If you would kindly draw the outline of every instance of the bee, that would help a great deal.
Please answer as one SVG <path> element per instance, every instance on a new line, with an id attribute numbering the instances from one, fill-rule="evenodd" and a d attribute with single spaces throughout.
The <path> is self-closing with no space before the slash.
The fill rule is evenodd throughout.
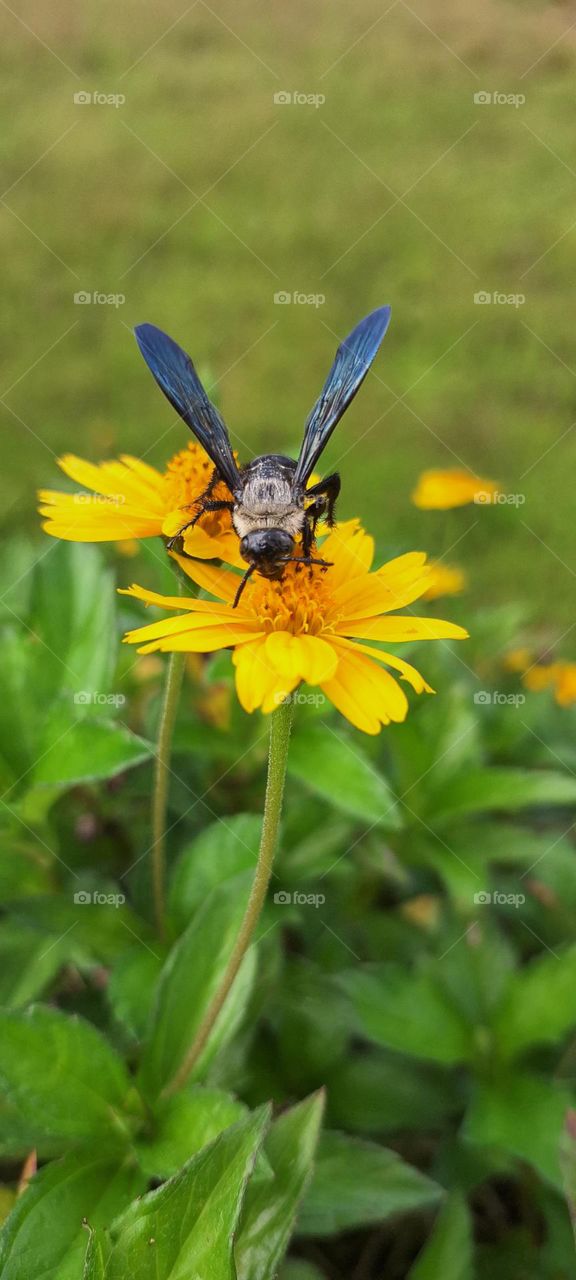
<path id="1" fill-rule="evenodd" d="M 305 423 L 303 440 L 297 461 L 277 453 L 260 456 L 240 468 L 235 461 L 226 425 L 204 390 L 190 357 L 176 342 L 150 323 L 136 326 L 135 334 L 141 353 L 165 396 L 199 441 L 215 466 L 207 489 L 197 498 L 195 515 L 168 541 L 168 549 L 207 512 L 228 510 L 240 542 L 240 555 L 248 566 L 234 599 L 235 608 L 250 577 L 256 572 L 267 579 L 280 579 L 288 562 L 326 567 L 329 563 L 314 555 L 316 527 L 322 517 L 332 526 L 342 481 L 336 472 L 307 488 L 310 477 L 333 431 L 364 380 L 380 346 L 390 321 L 390 308 L 384 305 L 364 318 L 339 347 L 323 388 Z M 222 480 L 231 494 L 227 499 L 213 497 L 216 486 Z"/>

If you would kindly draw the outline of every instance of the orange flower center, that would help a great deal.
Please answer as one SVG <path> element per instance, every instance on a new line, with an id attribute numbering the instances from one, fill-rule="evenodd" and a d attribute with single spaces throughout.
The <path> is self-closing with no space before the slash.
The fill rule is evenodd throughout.
<path id="1" fill-rule="evenodd" d="M 248 584 L 246 590 L 247 602 L 266 632 L 287 631 L 295 635 L 303 634 L 318 635 L 329 629 L 327 622 L 328 616 L 333 614 L 332 599 L 325 580 L 325 570 L 312 566 L 305 567 L 292 563 L 286 566 L 283 577 L 280 581 L 271 581 L 255 575 Z"/>
<path id="2" fill-rule="evenodd" d="M 194 516 L 194 504 L 210 483 L 214 472 L 214 465 L 201 446 L 192 440 L 185 449 L 180 451 L 168 462 L 164 480 L 164 490 L 165 508 L 167 512 L 181 509 L 183 513 L 183 523 Z M 231 530 L 230 512 L 224 511 L 208 512 L 201 518 L 200 525 L 210 537 L 218 537 Z M 219 480 L 209 496 L 215 500 L 229 500 L 231 496 L 225 483 Z"/>

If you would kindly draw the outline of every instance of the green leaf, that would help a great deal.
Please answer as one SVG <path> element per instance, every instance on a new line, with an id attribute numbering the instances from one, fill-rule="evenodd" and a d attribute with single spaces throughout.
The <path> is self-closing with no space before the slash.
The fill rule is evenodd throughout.
<path id="1" fill-rule="evenodd" d="M 97 885 L 75 878 L 73 889 L 64 894 L 36 895 L 12 906 L 11 920 L 24 933 L 34 930 L 42 941 L 44 950 L 48 952 L 53 946 L 67 960 L 83 969 L 91 967 L 98 961 L 108 966 L 126 951 L 127 944 L 138 940 L 143 949 L 157 946 L 149 927 L 130 908 L 127 903 L 118 902 L 119 886 L 113 883 L 100 881 Z"/>
<path id="2" fill-rule="evenodd" d="M 141 1068 L 141 1079 L 144 1089 L 154 1097 L 171 1079 L 182 1061 L 220 984 L 233 948 L 244 913 L 252 879 L 251 875 L 238 877 L 213 892 L 173 949 L 160 978 L 150 1032 L 144 1050 Z M 217 1050 L 233 1036 L 243 1016 L 254 976 L 256 958 L 254 946 L 247 954 L 206 1046 L 197 1064 L 192 1078 L 197 1078 Z"/>
<path id="3" fill-rule="evenodd" d="M 569 1090 L 546 1080 L 516 1072 L 509 1077 L 496 1081 L 479 1085 L 465 1122 L 465 1137 L 478 1145 L 490 1145 L 501 1148 L 530 1163 L 547 1179 L 557 1187 L 561 1187 L 560 1164 L 560 1146 L 565 1116 L 572 1100 Z"/>
<path id="4" fill-rule="evenodd" d="M 107 1135 L 116 1139 L 129 1133 L 129 1121 L 122 1111 L 131 1087 L 123 1062 L 90 1023 L 38 1005 L 25 1013 L 0 1012 L 0 1084 L 5 1102 L 0 1124 L 0 1150 L 24 1154 L 33 1146 L 42 1154 L 64 1151 L 72 1143 L 92 1138 L 100 1140 Z"/>
<path id="5" fill-rule="evenodd" d="M 473 1244 L 470 1217 L 464 1196 L 456 1192 L 441 1209 L 430 1238 L 409 1274 L 409 1280 L 452 1280 L 474 1280 Z"/>
<path id="6" fill-rule="evenodd" d="M 217 1137 L 220 1133 L 246 1115 L 246 1107 L 224 1091 L 200 1086 L 194 1086 L 156 1105 L 153 1122 L 153 1137 L 137 1142 L 136 1147 L 141 1166 L 149 1177 L 166 1178 L 175 1174 L 189 1159 Z"/>
<path id="7" fill-rule="evenodd" d="M 279 1280 L 325 1280 L 325 1273 L 321 1273 L 314 1265 L 301 1259 L 289 1259 L 279 1274 Z"/>
<path id="8" fill-rule="evenodd" d="M 121 953 L 112 971 L 106 990 L 106 995 L 115 1016 L 136 1040 L 140 1040 L 144 1037 L 150 1017 L 150 1013 L 163 963 L 162 956 L 147 946 L 138 945 L 130 948 Z"/>
<path id="9" fill-rule="evenodd" d="M 74 951 L 74 940 L 71 935 L 56 937 L 52 943 L 43 935 L 19 921 L 6 918 L 0 922 L 0 1006 L 9 1009 L 14 1009 L 29 1003 L 41 995 L 64 963 L 68 962 Z"/>
<path id="10" fill-rule="evenodd" d="M 153 749 L 151 744 L 134 734 L 126 726 L 90 717 L 71 723 L 68 717 L 63 721 L 60 712 L 57 717 L 47 725 L 42 745 L 42 753 L 28 781 L 36 785 L 69 786 L 112 777 L 150 758 Z"/>
<path id="11" fill-rule="evenodd" d="M 115 595 L 112 573 L 104 565 L 100 552 L 88 546 L 54 542 L 37 562 L 30 594 L 31 609 L 23 614 L 17 610 L 2 638 L 3 659 L 0 674 L 0 748 L 13 782 L 22 778 L 29 786 L 30 772 L 44 750 L 55 747 L 56 739 L 68 729 L 76 718 L 101 712 L 103 707 L 93 699 L 109 696 L 116 654 Z M 78 695 L 90 694 L 90 702 L 78 702 Z M 15 622 L 20 623 L 20 630 L 14 631 Z"/>
<path id="12" fill-rule="evenodd" d="M 439 1121 L 460 1108 L 461 1100 L 453 1074 L 432 1064 L 424 1064 L 412 1059 L 383 1051 L 349 1057 L 327 1076 L 329 1122 L 341 1128 L 371 1135 L 404 1129 L 435 1128 Z"/>
<path id="13" fill-rule="evenodd" d="M 512 1057 L 535 1044 L 559 1042 L 576 1023 L 576 944 L 557 954 L 541 954 L 525 968 L 518 971 L 510 978 L 503 998 L 495 1013 L 493 1027 L 499 1051 L 507 1057 Z"/>
<path id="14" fill-rule="evenodd" d="M 37 564 L 31 596 L 33 610 L 29 622 L 32 631 L 40 637 L 42 650 L 40 659 L 46 684 L 56 691 L 69 691 L 72 695 L 81 691 L 108 692 L 115 663 L 116 638 L 115 615 L 116 604 L 114 579 L 111 569 L 105 565 L 101 552 L 96 547 L 68 542 L 57 542 Z"/>
<path id="15" fill-rule="evenodd" d="M 560 1163 L 565 1194 L 573 1229 L 576 1237 L 576 1113 L 573 1108 L 570 1108 L 565 1118 L 565 1125 L 561 1144 L 560 1157 Z"/>
<path id="16" fill-rule="evenodd" d="M 403 1162 L 396 1153 L 380 1146 L 335 1132 L 328 1132 L 321 1138 L 315 1173 L 305 1198 L 298 1224 L 298 1235 L 333 1235 L 345 1230 L 384 1221 L 392 1215 L 435 1204 L 443 1194 L 442 1188 L 409 1164 Z"/>
<path id="17" fill-rule="evenodd" d="M 110 1253 L 109 1239 L 101 1229 L 91 1229 L 83 1268 L 82 1280 L 105 1280 L 107 1263 Z"/>
<path id="18" fill-rule="evenodd" d="M 304 729 L 295 733 L 291 745 L 288 766 L 289 774 L 318 794 L 332 806 L 355 817 L 379 824 L 388 829 L 397 829 L 401 824 L 397 803 L 386 780 L 378 771 L 354 738 L 353 746 L 344 736 L 325 725 L 307 725 Z"/>
<path id="19" fill-rule="evenodd" d="M 0 1270 L 3 1280 L 41 1280 L 77 1280 L 81 1273 L 87 1240 L 83 1220 L 94 1226 L 104 1225 L 144 1189 L 144 1180 L 135 1163 L 111 1152 L 103 1154 L 91 1150 L 70 1152 L 62 1159 L 45 1166 L 32 1180 L 26 1191 L 17 1201 L 0 1234 Z M 99 1272 L 88 1273 L 89 1280 L 99 1280 Z"/>
<path id="20" fill-rule="evenodd" d="M 184 1280 L 236 1280 L 232 1250 L 247 1183 L 268 1123 L 268 1108 L 262 1108 L 224 1133 L 192 1159 L 178 1175 L 131 1206 L 112 1227 L 113 1246 L 106 1273 L 106 1280 L 126 1280 L 130 1275 L 142 1280 L 157 1280 L 161 1277 Z"/>
<path id="21" fill-rule="evenodd" d="M 576 778 L 559 772 L 495 767 L 471 770 L 452 778 L 434 792 L 427 815 L 442 822 L 471 813 L 501 810 L 512 812 L 532 807 L 576 805 Z"/>
<path id="22" fill-rule="evenodd" d="M 340 980 L 351 1001 L 361 1030 L 370 1040 L 403 1053 L 444 1063 L 456 1063 L 471 1058 L 474 1047 L 472 1028 L 431 973 L 411 973 L 393 965 L 383 965 L 377 968 L 358 968 L 340 975 Z"/>
<path id="23" fill-rule="evenodd" d="M 299 1203 L 311 1176 L 314 1156 L 318 1140 L 323 1108 L 323 1095 L 316 1094 L 283 1114 L 272 1126 L 265 1145 L 265 1150 L 273 1172 L 273 1179 L 250 1184 L 248 1189 L 243 1217 L 235 1251 L 238 1280 L 272 1280 L 277 1274 L 277 1268 L 288 1244 Z"/>
<path id="24" fill-rule="evenodd" d="M 258 814 L 239 814 L 225 819 L 220 819 L 206 827 L 181 854 L 172 874 L 169 897 L 171 915 L 180 928 L 185 928 L 194 912 L 206 899 L 210 891 L 243 872 L 254 871 L 258 856 L 262 819 Z"/>

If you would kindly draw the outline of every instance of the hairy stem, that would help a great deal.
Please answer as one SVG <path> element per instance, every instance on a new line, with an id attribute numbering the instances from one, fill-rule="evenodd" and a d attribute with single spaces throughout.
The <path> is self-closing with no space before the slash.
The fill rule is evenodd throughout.
<path id="1" fill-rule="evenodd" d="M 162 940 L 165 935 L 165 866 L 166 844 L 166 818 L 173 731 L 185 664 L 185 653 L 172 652 L 170 656 L 167 670 L 155 763 L 152 803 L 152 868 L 154 911 L 157 933 Z"/>
<path id="2" fill-rule="evenodd" d="M 170 1096 L 185 1085 L 206 1044 L 239 970 L 245 955 L 252 942 L 265 901 L 272 872 L 281 815 L 292 717 L 292 703 L 287 699 L 271 715 L 268 768 L 262 832 L 257 864 L 249 899 L 239 932 L 220 985 L 177 1072 L 164 1090 L 164 1096 Z"/>

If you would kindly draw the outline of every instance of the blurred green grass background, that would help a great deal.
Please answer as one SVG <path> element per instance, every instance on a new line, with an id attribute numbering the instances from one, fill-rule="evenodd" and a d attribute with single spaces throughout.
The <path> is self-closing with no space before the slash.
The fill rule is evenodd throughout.
<path id="1" fill-rule="evenodd" d="M 0 409 L 3 457 L 0 479 L 4 530 L 35 529 L 34 487 L 59 483 L 54 454 L 71 450 L 94 459 L 130 450 L 160 465 L 188 436 L 152 384 L 129 330 L 143 319 L 155 322 L 181 341 L 212 380 L 240 454 L 296 447 L 305 415 L 319 390 L 339 339 L 375 304 L 392 303 L 393 323 L 375 370 L 329 446 L 323 463 L 344 473 L 340 515 L 359 514 L 390 548 L 422 547 L 468 568 L 472 597 L 489 602 L 521 598 L 542 634 L 560 639 L 570 624 L 574 561 L 573 480 L 576 358 L 571 310 L 576 179 L 573 116 L 576 5 L 494 2 L 478 7 L 465 0 L 413 0 L 272 4 L 166 0 L 163 5 L 23 1 L 1 10 L 2 188 L 0 215 L 2 274 Z M 523 506 L 464 509 L 448 518 L 411 509 L 408 495 L 421 468 L 459 466 L 499 479 L 505 492 L 525 494 Z M 73 294 L 82 290 L 125 295 L 121 305 L 76 305 Z M 325 295 L 323 306 L 274 304 L 277 291 Z M 476 305 L 474 293 L 524 294 L 522 305 Z M 524 95 L 521 106 L 474 103 L 478 91 Z M 323 105 L 278 105 L 274 93 L 324 94 Z M 76 104 L 74 93 L 124 94 L 123 105 Z M 567 635 L 558 652 L 575 652 Z"/>

